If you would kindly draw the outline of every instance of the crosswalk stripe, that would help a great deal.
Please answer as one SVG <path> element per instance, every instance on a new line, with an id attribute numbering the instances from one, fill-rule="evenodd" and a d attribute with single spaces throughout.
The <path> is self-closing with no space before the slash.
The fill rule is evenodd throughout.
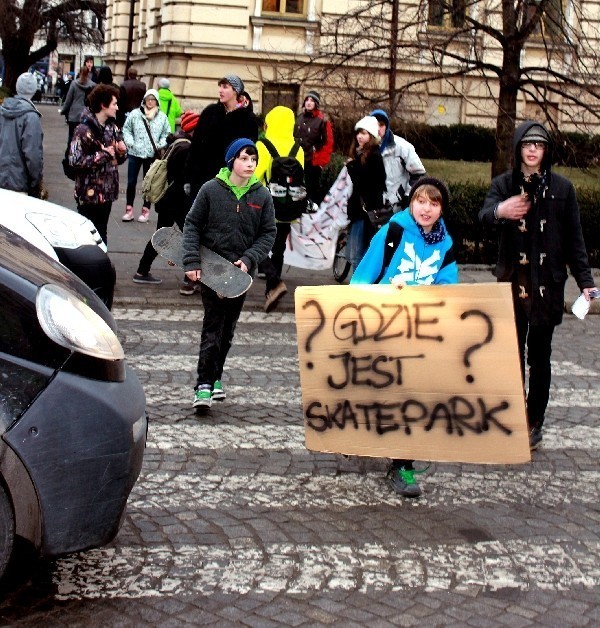
<path id="1" fill-rule="evenodd" d="M 53 579 L 58 600 L 161 597 L 222 593 L 243 595 L 252 592 L 303 594 L 327 591 L 356 591 L 367 594 L 374 591 L 406 591 L 418 588 L 427 591 L 465 591 L 483 588 L 493 591 L 501 589 L 563 591 L 573 588 L 591 588 L 600 585 L 600 578 L 595 560 L 600 548 L 600 542 L 583 540 L 578 543 L 557 538 L 545 542 L 516 540 L 455 544 L 418 545 L 367 543 L 357 546 L 335 543 L 317 547 L 309 544 L 273 543 L 258 547 L 247 538 L 240 538 L 234 547 L 219 545 L 181 545 L 127 546 L 98 549 L 57 561 Z"/>
<path id="2" fill-rule="evenodd" d="M 152 511 L 158 508 L 170 511 L 229 508 L 242 506 L 246 508 L 267 506 L 272 510 L 345 508 L 370 507 L 382 504 L 407 507 L 405 498 L 395 494 L 385 481 L 383 471 L 363 474 L 349 473 L 332 476 L 323 475 L 315 476 L 306 473 L 284 476 L 266 473 L 230 475 L 225 476 L 161 472 L 144 472 L 141 483 L 143 494 L 132 493 L 129 501 L 130 513 Z M 599 499 L 598 486 L 600 471 L 581 471 L 577 476 L 577 491 L 572 491 L 567 488 L 573 482 L 572 472 L 544 470 L 534 466 L 524 466 L 519 468 L 502 469 L 494 468 L 484 471 L 430 471 L 420 479 L 424 494 L 418 499 L 410 502 L 410 507 L 430 513 L 432 508 L 483 505 L 487 503 L 514 505 L 531 503 L 540 508 L 550 508 L 565 504 L 597 504 Z"/>
<path id="3" fill-rule="evenodd" d="M 164 330 L 150 329 L 146 327 L 142 329 L 124 330 L 120 332 L 121 337 L 125 339 L 125 344 L 130 343 L 135 344 L 140 343 L 142 347 L 153 344 L 176 345 L 187 345 L 197 349 L 200 341 L 201 328 L 199 325 L 197 329 L 191 329 L 187 328 Z M 258 334 L 256 331 L 240 329 L 235 332 L 234 346 L 253 346 L 262 347 L 266 346 L 285 347 L 293 347 L 297 346 L 295 331 L 272 331 Z"/>
<path id="4" fill-rule="evenodd" d="M 151 308 L 117 307 L 113 308 L 112 313 L 117 321 L 131 321 L 138 322 L 142 321 L 147 322 L 153 321 L 176 322 L 190 322 L 194 323 L 201 322 L 203 318 L 203 311 L 199 305 L 197 309 L 179 308 Z M 281 323 L 290 324 L 295 323 L 295 317 L 293 313 L 279 312 L 274 312 L 267 314 L 263 312 L 244 310 L 239 317 L 239 323 L 258 323 L 271 325 L 272 324 Z"/>
<path id="5" fill-rule="evenodd" d="M 254 373 L 297 373 L 299 379 L 298 360 L 296 355 L 277 357 L 256 355 L 250 359 L 246 356 L 229 356 L 226 363 L 226 370 L 239 369 L 244 370 L 250 365 Z M 153 372 L 184 370 L 195 372 L 198 357 L 198 353 L 190 353 L 186 355 L 136 355 L 128 358 L 128 363 L 138 371 Z"/>
<path id="6" fill-rule="evenodd" d="M 226 424 L 212 425 L 207 422 L 211 419 L 200 419 L 199 421 L 181 422 L 167 424 L 151 422 L 148 435 L 147 447 L 166 451 L 176 449 L 261 449 L 268 450 L 305 451 L 304 427 L 302 423 L 281 426 L 272 424 L 239 426 Z M 571 449 L 583 450 L 588 449 L 593 451 L 600 449 L 600 427 L 580 426 L 572 430 L 561 429 L 557 426 L 549 426 L 544 428 L 543 450 L 547 451 Z"/>

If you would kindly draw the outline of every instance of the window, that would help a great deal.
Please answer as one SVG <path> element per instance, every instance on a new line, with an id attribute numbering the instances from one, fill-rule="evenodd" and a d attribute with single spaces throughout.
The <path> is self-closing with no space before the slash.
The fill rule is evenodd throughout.
<path id="1" fill-rule="evenodd" d="M 280 105 L 288 107 L 295 111 L 297 110 L 299 94 L 299 86 L 295 85 L 275 83 L 265 83 L 262 92 L 262 112 L 264 116 L 275 106 Z"/>
<path id="2" fill-rule="evenodd" d="M 428 9 L 428 25 L 446 28 L 458 28 L 464 26 L 466 13 L 466 0 L 429 0 Z"/>
<path id="3" fill-rule="evenodd" d="M 553 39 L 560 39 L 563 32 L 563 26 L 565 22 L 565 8 L 563 4 L 563 0 L 550 0 L 545 9 L 541 19 L 534 31 L 535 34 L 540 35 L 547 36 Z M 535 14 L 536 8 L 539 3 L 533 0 L 527 0 L 527 15 L 529 19 Z"/>
<path id="4" fill-rule="evenodd" d="M 304 15 L 304 0 L 262 0 L 262 10 L 263 14 L 274 13 L 278 13 L 282 15 Z"/>

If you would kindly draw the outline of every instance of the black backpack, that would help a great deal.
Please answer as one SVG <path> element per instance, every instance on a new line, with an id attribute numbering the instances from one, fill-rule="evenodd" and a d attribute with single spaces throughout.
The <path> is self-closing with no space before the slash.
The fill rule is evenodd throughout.
<path id="1" fill-rule="evenodd" d="M 259 139 L 263 143 L 273 158 L 271 169 L 271 177 L 268 184 L 274 203 L 276 221 L 281 222 L 291 222 L 298 219 L 307 208 L 306 191 L 303 167 L 296 158 L 300 144 L 295 142 L 288 156 L 280 156 L 272 142 L 266 138 Z"/>

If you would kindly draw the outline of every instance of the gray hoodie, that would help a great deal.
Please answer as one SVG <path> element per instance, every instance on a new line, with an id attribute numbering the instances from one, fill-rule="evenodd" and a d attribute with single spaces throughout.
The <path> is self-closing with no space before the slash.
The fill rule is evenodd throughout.
<path id="1" fill-rule="evenodd" d="M 33 196 L 38 196 L 43 172 L 43 134 L 41 122 L 41 115 L 31 101 L 21 96 L 4 99 L 4 104 L 0 108 L 0 188 L 27 193 Z"/>
<path id="2" fill-rule="evenodd" d="M 77 79 L 71 83 L 68 93 L 60 113 L 67 117 L 68 122 L 79 124 L 82 113 L 86 105 L 86 98 L 96 84 L 88 78 L 84 84 Z"/>

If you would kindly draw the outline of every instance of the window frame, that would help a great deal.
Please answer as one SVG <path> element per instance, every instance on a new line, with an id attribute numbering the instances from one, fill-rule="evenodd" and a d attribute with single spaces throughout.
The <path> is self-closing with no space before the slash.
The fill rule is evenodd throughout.
<path id="1" fill-rule="evenodd" d="M 306 17 L 308 0 L 289 0 L 291 2 L 296 2 L 302 5 L 302 10 L 299 12 L 288 12 L 287 9 L 288 0 L 271 0 L 276 5 L 278 1 L 281 7 L 277 10 L 265 9 L 265 1 L 270 1 L 268 0 L 261 0 L 261 15 L 271 17 L 280 17 L 291 18 L 289 17 L 298 18 L 302 18 Z"/>

